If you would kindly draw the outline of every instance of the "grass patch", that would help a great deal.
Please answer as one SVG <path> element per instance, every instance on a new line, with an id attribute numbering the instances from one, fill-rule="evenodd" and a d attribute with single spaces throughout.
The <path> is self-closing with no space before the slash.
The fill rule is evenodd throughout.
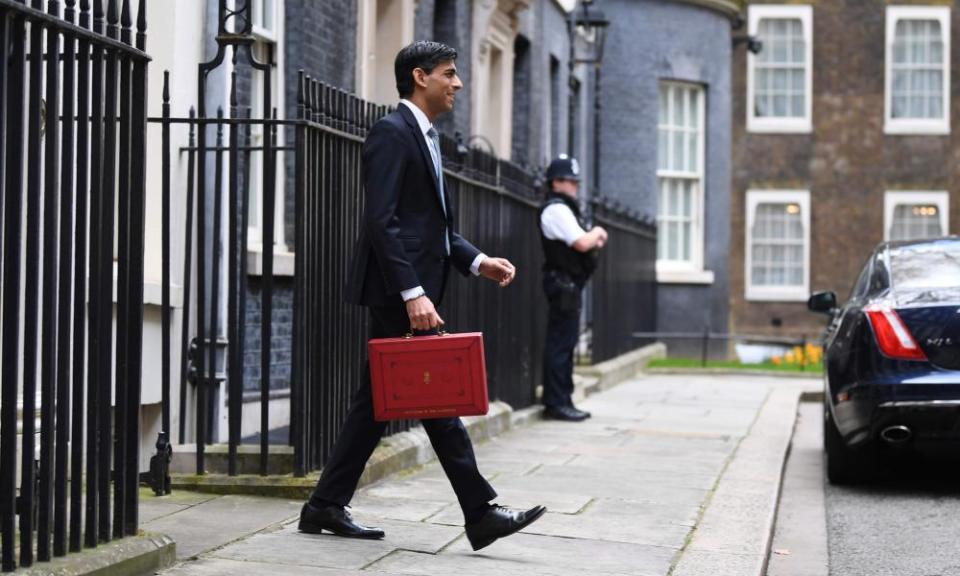
<path id="1" fill-rule="evenodd" d="M 650 360 L 648 366 L 652 368 L 682 368 L 686 369 L 717 368 L 743 370 L 763 370 L 787 372 L 802 372 L 819 373 L 823 370 L 822 362 L 810 363 L 805 366 L 800 364 L 782 362 L 778 364 L 770 361 L 757 364 L 751 364 L 743 363 L 737 360 L 707 360 L 705 366 L 700 359 L 690 358 L 661 358 Z"/>

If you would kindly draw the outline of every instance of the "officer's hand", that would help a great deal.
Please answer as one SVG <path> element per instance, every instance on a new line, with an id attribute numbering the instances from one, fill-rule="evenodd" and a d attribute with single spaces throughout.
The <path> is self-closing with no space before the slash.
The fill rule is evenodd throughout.
<path id="1" fill-rule="evenodd" d="M 410 325 L 412 330 L 428 330 L 437 328 L 445 324 L 438 314 L 432 302 L 427 296 L 425 295 L 409 300 L 405 303 L 407 312 L 409 317 Z"/>
<path id="2" fill-rule="evenodd" d="M 596 232 L 598 237 L 597 246 L 599 248 L 603 248 L 608 240 L 608 233 L 604 228 L 599 226 L 595 226 L 592 231 Z"/>
<path id="3" fill-rule="evenodd" d="M 491 280 L 498 282 L 500 287 L 504 287 L 510 284 L 514 279 L 516 272 L 515 267 L 507 260 L 503 258 L 487 257 L 481 263 L 479 267 L 479 271 L 481 275 Z"/>

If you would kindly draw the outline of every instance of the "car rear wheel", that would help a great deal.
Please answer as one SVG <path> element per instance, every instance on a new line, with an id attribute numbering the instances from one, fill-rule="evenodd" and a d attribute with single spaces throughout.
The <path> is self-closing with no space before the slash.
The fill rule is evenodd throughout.
<path id="1" fill-rule="evenodd" d="M 876 447 L 871 443 L 853 448 L 847 447 L 833 419 L 829 408 L 825 403 L 824 408 L 824 446 L 827 463 L 827 478 L 831 484 L 842 485 L 855 484 L 867 482 L 875 478 L 877 470 L 877 460 Z"/>

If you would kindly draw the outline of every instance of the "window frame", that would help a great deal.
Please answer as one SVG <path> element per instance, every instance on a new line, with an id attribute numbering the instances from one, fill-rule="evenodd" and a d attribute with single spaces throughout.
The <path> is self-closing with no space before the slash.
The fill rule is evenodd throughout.
<path id="1" fill-rule="evenodd" d="M 890 232 L 893 222 L 893 217 L 897 206 L 903 204 L 909 205 L 924 204 L 932 204 L 937 206 L 943 235 L 949 235 L 949 191 L 887 191 L 884 196 L 884 224 L 883 235 L 884 241 L 890 241 Z"/>
<path id="2" fill-rule="evenodd" d="M 271 31 L 255 26 L 253 30 L 256 40 L 255 46 L 251 46 L 251 51 L 255 54 L 268 44 L 272 44 L 274 61 L 269 72 L 271 76 L 271 101 L 280 114 L 285 108 L 285 35 L 282 23 L 285 16 L 285 0 L 273 0 L 275 30 Z M 247 230 L 248 248 L 248 275 L 255 276 L 262 275 L 262 258 L 264 245 L 262 219 L 264 214 L 262 181 L 263 153 L 252 153 L 251 158 L 250 174 L 251 178 L 250 201 L 256 208 L 252 211 Z M 288 245 L 285 227 L 286 196 L 288 192 L 286 185 L 285 154 L 283 150 L 276 150 L 275 198 L 274 217 L 274 274 L 278 276 L 292 275 L 292 246 Z M 255 119 L 263 114 L 261 94 L 263 85 L 263 71 L 254 70 L 251 82 L 251 113 Z M 262 125 L 261 130 L 251 135 L 251 146 L 262 146 L 266 130 Z M 277 126 L 277 146 L 281 146 L 285 140 L 284 126 Z"/>
<path id="3" fill-rule="evenodd" d="M 810 296 L 811 213 L 810 190 L 748 190 L 746 196 L 745 261 L 745 299 L 750 301 L 787 302 L 805 302 Z M 753 245 L 752 231 L 758 205 L 766 203 L 776 203 L 780 204 L 793 203 L 800 205 L 803 228 L 803 240 L 804 244 L 803 257 L 804 267 L 802 284 L 790 286 L 755 286 L 752 281 Z"/>
<path id="4" fill-rule="evenodd" d="M 251 11 L 250 13 L 252 33 L 256 36 L 270 42 L 277 43 L 280 35 L 277 31 L 277 27 L 280 22 L 279 17 L 281 12 L 280 5 L 283 4 L 283 0 L 251 0 Z M 265 3 L 270 3 L 273 7 L 273 28 L 266 28 L 258 24 L 257 20 L 263 21 L 263 7 Z"/>
<path id="5" fill-rule="evenodd" d="M 951 29 L 950 6 L 913 6 L 893 5 L 886 8 L 885 21 L 885 91 L 884 133 L 895 135 L 944 135 L 950 133 L 950 94 L 951 76 L 950 71 Z M 898 119 L 892 118 L 892 68 L 893 46 L 897 22 L 902 19 L 909 20 L 938 20 L 940 24 L 944 49 L 944 55 L 941 63 L 943 68 L 943 118 L 935 119 L 902 118 Z"/>
<path id="6" fill-rule="evenodd" d="M 713 273 L 704 269 L 706 174 L 706 114 L 707 110 L 706 101 L 708 93 L 705 85 L 697 83 L 672 79 L 660 79 L 657 84 L 658 94 L 658 117 L 657 124 L 658 152 L 657 181 L 658 209 L 657 214 L 658 230 L 661 230 L 659 198 L 662 179 L 687 180 L 695 182 L 696 192 L 693 199 L 694 204 L 691 215 L 690 260 L 669 260 L 657 258 L 656 267 L 658 283 L 713 283 Z M 691 172 L 680 170 L 667 170 L 659 168 L 659 134 L 662 126 L 659 121 L 659 91 L 665 86 L 672 91 L 677 89 L 698 93 L 696 133 L 698 137 L 696 150 L 697 158 L 695 171 Z M 669 145 L 671 155 L 674 147 Z M 689 151 L 685 145 L 684 152 Z M 674 124 L 669 125 L 675 128 Z"/>
<path id="7" fill-rule="evenodd" d="M 805 105 L 804 116 L 796 118 L 758 117 L 755 114 L 755 81 L 756 55 L 748 51 L 747 56 L 747 82 L 746 123 L 748 132 L 757 133 L 812 133 L 813 67 L 813 7 L 809 5 L 771 5 L 764 4 L 749 6 L 748 23 L 748 35 L 756 35 L 761 19 L 800 19 L 805 45 Z"/>

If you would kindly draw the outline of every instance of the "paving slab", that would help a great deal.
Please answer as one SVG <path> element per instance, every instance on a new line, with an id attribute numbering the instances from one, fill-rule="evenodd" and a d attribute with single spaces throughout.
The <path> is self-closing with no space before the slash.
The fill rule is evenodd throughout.
<path id="1" fill-rule="evenodd" d="M 622 575 L 647 576 L 665 574 L 676 551 L 672 548 L 591 540 L 550 537 L 520 533 L 476 553 L 471 551 L 465 538 L 458 540 L 442 554 L 433 556 L 417 555 L 406 552 L 394 553 L 373 564 L 369 568 L 408 574 L 422 574 L 426 575 L 453 574 L 468 576 L 516 574 L 531 575 Z"/>
<path id="2" fill-rule="evenodd" d="M 382 572 L 351 570 L 347 570 L 340 568 L 325 568 L 307 565 L 282 564 L 254 561 L 243 561 L 209 557 L 185 562 L 177 567 L 165 572 L 163 576 L 324 576 L 396 576 L 396 573 L 390 574 Z"/>
<path id="3" fill-rule="evenodd" d="M 302 503 L 270 498 L 230 495 L 210 499 L 174 514 L 164 516 L 156 520 L 142 523 L 141 528 L 146 531 L 166 534 L 172 537 L 176 543 L 177 558 L 182 559 L 213 549 L 288 519 L 299 513 Z"/>

